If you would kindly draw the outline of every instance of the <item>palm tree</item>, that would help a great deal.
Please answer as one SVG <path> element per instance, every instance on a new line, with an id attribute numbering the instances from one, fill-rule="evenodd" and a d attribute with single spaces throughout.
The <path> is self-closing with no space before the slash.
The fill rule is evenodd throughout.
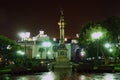
<path id="1" fill-rule="evenodd" d="M 40 46 L 39 51 L 41 54 L 40 56 L 42 60 L 42 54 L 45 50 L 42 46 L 41 48 Z"/>
<path id="2" fill-rule="evenodd" d="M 52 49 L 53 49 L 54 53 L 53 56 L 55 60 L 56 51 L 57 53 L 58 50 L 58 46 L 56 45 L 54 45 Z"/>

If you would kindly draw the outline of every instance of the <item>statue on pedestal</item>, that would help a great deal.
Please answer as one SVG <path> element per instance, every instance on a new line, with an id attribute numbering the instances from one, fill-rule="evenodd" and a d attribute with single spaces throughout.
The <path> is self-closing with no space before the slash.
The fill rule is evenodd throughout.
<path id="1" fill-rule="evenodd" d="M 68 57 L 67 59 L 67 50 L 64 40 L 65 39 L 64 36 L 65 35 L 64 32 L 65 23 L 64 19 L 63 10 L 61 10 L 61 12 L 60 21 L 58 23 L 60 31 L 60 39 L 58 47 L 58 52 L 57 50 L 58 54 L 58 57 L 56 58 L 56 62 L 54 66 L 54 68 L 72 68 L 71 62 L 70 64 Z"/>

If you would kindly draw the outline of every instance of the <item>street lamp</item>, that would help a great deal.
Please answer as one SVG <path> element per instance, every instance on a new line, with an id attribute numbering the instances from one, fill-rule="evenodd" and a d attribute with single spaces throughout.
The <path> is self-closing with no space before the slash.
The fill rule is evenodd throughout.
<path id="1" fill-rule="evenodd" d="M 92 39 L 98 40 L 97 41 L 97 57 L 98 59 L 99 51 L 99 39 L 102 37 L 103 33 L 99 31 L 97 32 L 93 32 L 91 35 Z"/>
<path id="2" fill-rule="evenodd" d="M 111 46 L 111 44 L 109 43 L 105 43 L 104 47 L 105 45 L 105 48 L 110 48 Z"/>
<path id="3" fill-rule="evenodd" d="M 94 39 L 101 39 L 99 38 L 103 35 L 102 32 L 96 32 L 92 33 L 91 37 Z"/>
<path id="4" fill-rule="evenodd" d="M 46 59 L 48 58 L 47 53 L 48 52 L 47 49 L 52 45 L 51 42 L 47 41 L 45 42 L 43 42 L 42 45 L 43 46 L 45 47 Z"/>
<path id="5" fill-rule="evenodd" d="M 109 43 L 105 43 L 104 47 L 107 48 L 110 53 L 113 52 L 112 45 Z"/>
<path id="6" fill-rule="evenodd" d="M 22 41 L 24 41 L 25 53 L 26 55 L 26 41 L 30 36 L 30 32 L 23 32 L 21 33 L 20 34 L 21 39 L 22 37 Z"/>
<path id="7" fill-rule="evenodd" d="M 86 53 L 84 49 L 81 49 L 81 56 L 84 57 Z"/>
<path id="8" fill-rule="evenodd" d="M 110 47 L 109 52 L 113 52 L 113 49 L 111 48 Z"/>
<path id="9" fill-rule="evenodd" d="M 22 37 L 22 41 L 27 40 L 30 36 L 30 32 L 24 32 L 20 33 L 20 35 L 21 39 Z"/>

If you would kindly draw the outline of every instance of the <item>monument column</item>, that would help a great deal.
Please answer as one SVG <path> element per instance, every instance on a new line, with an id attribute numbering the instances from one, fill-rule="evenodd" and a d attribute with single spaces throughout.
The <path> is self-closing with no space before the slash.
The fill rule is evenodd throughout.
<path id="1" fill-rule="evenodd" d="M 67 49 L 65 44 L 64 41 L 65 37 L 64 39 L 65 34 L 64 30 L 65 24 L 63 12 L 63 10 L 61 10 L 60 19 L 60 21 L 58 22 L 60 33 L 60 38 L 58 50 L 58 60 L 60 61 L 64 60 L 68 60 L 67 57 Z"/>
<path id="2" fill-rule="evenodd" d="M 60 21 L 58 23 L 60 31 L 60 39 L 58 47 L 58 52 L 57 50 L 58 54 L 58 58 L 57 56 L 56 61 L 54 67 L 55 68 L 71 68 L 72 66 L 68 58 L 67 57 L 67 50 L 64 40 L 64 34 L 65 36 L 64 31 L 65 24 L 64 17 L 62 9 L 61 12 Z"/>
<path id="3" fill-rule="evenodd" d="M 65 25 L 63 12 L 61 9 L 61 13 L 60 20 L 58 23 L 60 31 L 60 44 L 64 44 L 64 34 L 65 36 L 64 29 Z"/>

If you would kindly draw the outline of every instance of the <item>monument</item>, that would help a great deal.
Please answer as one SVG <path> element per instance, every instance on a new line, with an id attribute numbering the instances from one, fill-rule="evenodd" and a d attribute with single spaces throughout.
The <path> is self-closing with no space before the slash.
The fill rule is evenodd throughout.
<path id="1" fill-rule="evenodd" d="M 58 52 L 57 50 L 58 54 L 58 58 L 57 56 L 56 61 L 54 65 L 54 68 L 72 68 L 72 65 L 67 57 L 67 50 L 64 40 L 64 31 L 65 23 L 64 19 L 63 10 L 61 10 L 61 12 L 60 21 L 58 23 L 60 31 L 60 39 L 58 47 Z"/>

